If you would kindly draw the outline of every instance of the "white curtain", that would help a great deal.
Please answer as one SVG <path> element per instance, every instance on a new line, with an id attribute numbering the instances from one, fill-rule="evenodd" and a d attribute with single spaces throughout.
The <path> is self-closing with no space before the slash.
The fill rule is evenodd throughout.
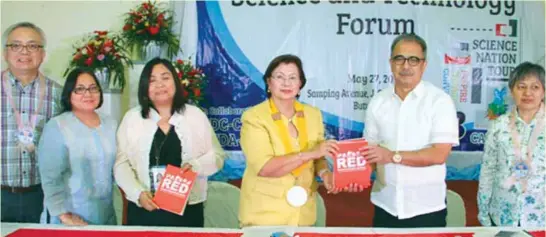
<path id="1" fill-rule="evenodd" d="M 195 58 L 197 47 L 197 16 L 196 1 L 171 1 L 170 3 L 172 8 L 174 12 L 174 18 L 175 24 L 173 25 L 173 29 L 179 36 L 180 41 L 180 45 L 182 52 L 175 58 L 182 59 L 187 59 L 191 56 L 192 61 L 195 62 Z"/>
<path id="2" fill-rule="evenodd" d="M 520 25 L 522 34 L 520 37 L 522 48 L 522 61 L 528 61 L 539 64 L 546 67 L 545 54 L 546 47 L 545 46 L 545 34 L 544 30 L 534 31 L 530 29 L 540 29 L 530 26 L 537 24 L 542 25 L 542 29 L 546 29 L 545 23 L 546 19 L 545 14 L 545 1 L 525 1 L 525 4 L 518 4 L 523 7 L 518 9 L 521 13 L 517 14 L 522 16 Z M 538 48 L 526 47 L 526 45 L 538 45 Z"/>

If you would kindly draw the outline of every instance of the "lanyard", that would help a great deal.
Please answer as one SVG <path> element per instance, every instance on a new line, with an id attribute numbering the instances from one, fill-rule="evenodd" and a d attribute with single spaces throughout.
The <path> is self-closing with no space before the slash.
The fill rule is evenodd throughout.
<path id="1" fill-rule="evenodd" d="M 15 116 L 18 130 L 22 130 L 24 126 L 22 122 L 21 113 L 17 108 L 15 102 L 13 98 L 11 84 L 9 81 L 8 77 L 6 77 L 7 71 L 3 71 L 2 74 L 2 80 L 5 94 L 11 106 Z M 40 85 L 39 90 L 39 94 L 38 107 L 31 116 L 29 125 L 31 130 L 35 130 L 37 115 L 42 108 L 44 103 L 45 89 L 45 79 L 42 73 L 39 74 Z"/>
<path id="2" fill-rule="evenodd" d="M 539 134 L 543 131 L 544 125 L 544 104 L 541 104 L 540 108 L 535 117 L 537 122 L 531 133 L 531 136 L 528 143 L 527 147 L 526 156 L 524 160 L 524 154 L 521 154 L 521 146 L 520 139 L 522 140 L 516 126 L 516 119 L 517 113 L 515 108 L 510 117 L 510 130 L 512 138 L 512 143 L 516 160 L 513 169 L 515 173 L 515 178 L 521 180 L 524 191 L 526 188 L 527 180 L 528 176 L 531 172 L 532 166 L 532 161 L 533 151 L 536 146 Z"/>
<path id="3" fill-rule="evenodd" d="M 277 108 L 272 100 L 270 100 L 271 115 L 275 123 L 285 150 L 286 154 L 294 153 L 295 151 L 291 143 L 291 139 L 288 130 L 287 126 L 283 123 L 281 115 Z M 298 139 L 301 149 L 299 150 L 303 150 L 307 149 L 308 143 L 307 125 L 303 109 L 303 105 L 296 101 L 295 106 L 296 114 L 295 112 L 296 121 L 295 125 L 298 131 Z M 309 162 L 307 162 L 291 172 L 296 177 L 300 175 L 303 170 L 308 166 Z M 293 118 L 288 121 L 292 122 Z"/>

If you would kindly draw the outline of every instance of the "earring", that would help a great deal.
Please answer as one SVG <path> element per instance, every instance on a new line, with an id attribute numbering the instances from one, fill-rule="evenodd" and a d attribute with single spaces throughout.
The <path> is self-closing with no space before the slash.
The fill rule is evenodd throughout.
<path id="1" fill-rule="evenodd" d="M 270 89 L 268 87 L 267 92 L 268 93 L 270 93 Z"/>

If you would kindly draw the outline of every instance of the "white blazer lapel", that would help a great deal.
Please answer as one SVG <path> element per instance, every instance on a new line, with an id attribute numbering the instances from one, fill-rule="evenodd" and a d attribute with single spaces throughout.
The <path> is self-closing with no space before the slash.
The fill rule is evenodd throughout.
<path id="1" fill-rule="evenodd" d="M 159 116 L 154 110 L 150 110 L 150 119 L 142 119 L 142 132 L 139 136 L 138 141 L 139 139 L 139 145 L 138 149 L 140 150 L 138 159 L 140 159 L 140 164 L 144 164 L 142 168 L 143 173 L 148 174 L 149 166 L 150 165 L 149 160 L 149 156 L 153 140 L 156 132 L 158 128 L 157 123 L 159 120 Z M 149 178 L 147 174 L 146 176 L 147 180 L 146 184 L 149 184 Z"/>
<path id="2" fill-rule="evenodd" d="M 177 113 L 173 114 L 173 115 L 169 121 L 170 124 L 174 126 L 176 132 L 181 143 L 181 148 L 182 152 L 181 156 L 182 162 L 183 163 L 187 161 L 191 158 L 191 146 L 188 135 L 190 131 L 189 130 L 189 125 L 186 116 L 183 114 Z"/>

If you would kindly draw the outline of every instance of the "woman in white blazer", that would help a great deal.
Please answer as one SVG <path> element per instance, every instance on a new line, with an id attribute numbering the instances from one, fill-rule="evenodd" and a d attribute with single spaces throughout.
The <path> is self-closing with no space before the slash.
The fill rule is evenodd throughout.
<path id="1" fill-rule="evenodd" d="M 140 78 L 138 96 L 140 106 L 133 108 L 126 113 L 121 123 L 117 133 L 118 150 L 114 167 L 114 175 L 117 183 L 125 193 L 129 203 L 127 210 L 127 225 L 156 226 L 172 226 L 203 227 L 204 223 L 203 208 L 203 203 L 206 199 L 207 189 L 207 178 L 218 171 L 222 164 L 223 152 L 213 147 L 220 147 L 207 117 L 199 108 L 186 103 L 181 82 L 176 77 L 176 70 L 168 60 L 156 58 L 146 63 Z M 190 194 L 188 204 L 182 216 L 159 209 L 152 199 L 162 173 L 168 164 L 178 166 L 185 170 L 192 170 L 198 173 L 198 177 Z"/>

